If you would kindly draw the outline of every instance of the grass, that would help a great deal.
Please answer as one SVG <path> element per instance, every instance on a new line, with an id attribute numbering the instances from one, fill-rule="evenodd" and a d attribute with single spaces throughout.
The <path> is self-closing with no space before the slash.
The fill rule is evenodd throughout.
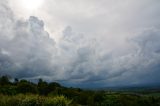
<path id="1" fill-rule="evenodd" d="M 1 99 L 0 100 L 0 106 L 68 106 L 70 105 L 72 101 L 63 96 L 47 97 L 35 95 L 26 95 L 20 94 L 18 95 L 12 96 L 0 95 Z"/>

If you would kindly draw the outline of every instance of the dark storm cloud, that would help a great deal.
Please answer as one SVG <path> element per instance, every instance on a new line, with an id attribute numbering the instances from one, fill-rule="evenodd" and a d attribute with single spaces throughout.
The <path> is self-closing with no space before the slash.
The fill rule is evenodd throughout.
<path id="1" fill-rule="evenodd" d="M 133 33 L 133 35 L 128 35 L 124 39 L 123 36 L 115 35 L 108 37 L 108 41 L 106 36 L 89 36 L 85 34 L 79 33 L 73 30 L 71 26 L 66 27 L 62 32 L 62 36 L 57 42 L 49 36 L 51 36 L 44 28 L 45 26 L 44 21 L 34 16 L 30 16 L 29 19 L 19 19 L 12 11 L 4 0 L 0 2 L 0 75 L 8 74 L 14 77 L 32 79 L 43 78 L 51 81 L 55 80 L 61 82 L 66 85 L 72 85 L 85 87 L 86 86 L 90 87 L 95 86 L 99 87 L 106 86 L 113 86 L 139 84 L 145 84 L 160 83 L 159 79 L 160 75 L 159 68 L 160 70 L 160 30 L 158 26 L 158 20 L 154 26 L 155 21 L 148 24 L 138 32 Z M 131 18 L 129 18 L 128 21 L 130 23 Z M 152 9 L 155 10 L 155 7 Z M 147 14 L 146 12 L 144 16 Z"/>

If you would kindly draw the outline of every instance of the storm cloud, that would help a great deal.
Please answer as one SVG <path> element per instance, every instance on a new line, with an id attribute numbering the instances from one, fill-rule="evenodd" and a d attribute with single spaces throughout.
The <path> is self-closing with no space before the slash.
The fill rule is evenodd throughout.
<path id="1" fill-rule="evenodd" d="M 94 86 L 98 87 L 131 85 L 148 84 L 159 84 L 160 70 L 160 20 L 159 22 L 160 15 L 158 12 L 160 9 L 160 4 L 158 0 L 143 0 L 139 2 L 133 0 L 129 1 L 121 0 L 124 2 L 111 0 L 113 1 L 101 0 L 101 2 L 94 0 L 93 1 L 87 0 L 79 2 L 73 2 L 73 0 L 67 1 L 53 1 L 49 0 L 45 2 L 46 7 L 42 10 L 42 13 L 37 12 L 34 16 L 29 16 L 29 18 L 20 18 L 14 6 L 10 6 L 8 2 L 5 0 L 0 2 L 0 75 L 6 74 L 18 78 L 35 79 L 42 78 L 49 81 L 58 81 L 65 85 L 69 86 L 90 87 Z M 47 14 L 46 17 L 50 17 L 50 19 L 42 17 L 43 12 Z M 55 10 L 50 9 L 51 4 L 55 5 Z M 77 4 L 78 6 L 76 11 L 75 9 Z M 60 25 L 56 25 L 58 21 Z M 61 11 L 62 6 L 65 6 Z M 90 6 L 86 5 L 90 3 Z"/>

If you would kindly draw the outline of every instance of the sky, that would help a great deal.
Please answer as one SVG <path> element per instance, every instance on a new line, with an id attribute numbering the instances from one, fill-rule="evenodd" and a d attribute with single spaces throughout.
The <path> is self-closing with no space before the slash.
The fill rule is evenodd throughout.
<path id="1" fill-rule="evenodd" d="M 160 0 L 1 0 L 0 3 L 0 75 L 9 75 L 20 79 L 35 80 L 41 78 L 48 81 L 56 81 L 66 86 L 81 87 L 88 87 L 92 88 L 97 87 L 122 86 L 137 85 L 160 85 L 160 4 Z"/>

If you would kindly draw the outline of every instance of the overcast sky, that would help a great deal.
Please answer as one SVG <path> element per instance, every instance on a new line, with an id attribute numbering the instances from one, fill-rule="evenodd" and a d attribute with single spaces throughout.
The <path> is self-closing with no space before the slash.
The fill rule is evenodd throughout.
<path id="1" fill-rule="evenodd" d="M 90 87 L 120 86 L 131 85 L 154 84 L 160 84 L 160 5 L 160 0 L 1 0 L 0 3 L 0 76 L 5 74 L 22 79 L 34 80 L 35 79 L 42 78 L 48 81 L 57 81 L 67 86 Z"/>

